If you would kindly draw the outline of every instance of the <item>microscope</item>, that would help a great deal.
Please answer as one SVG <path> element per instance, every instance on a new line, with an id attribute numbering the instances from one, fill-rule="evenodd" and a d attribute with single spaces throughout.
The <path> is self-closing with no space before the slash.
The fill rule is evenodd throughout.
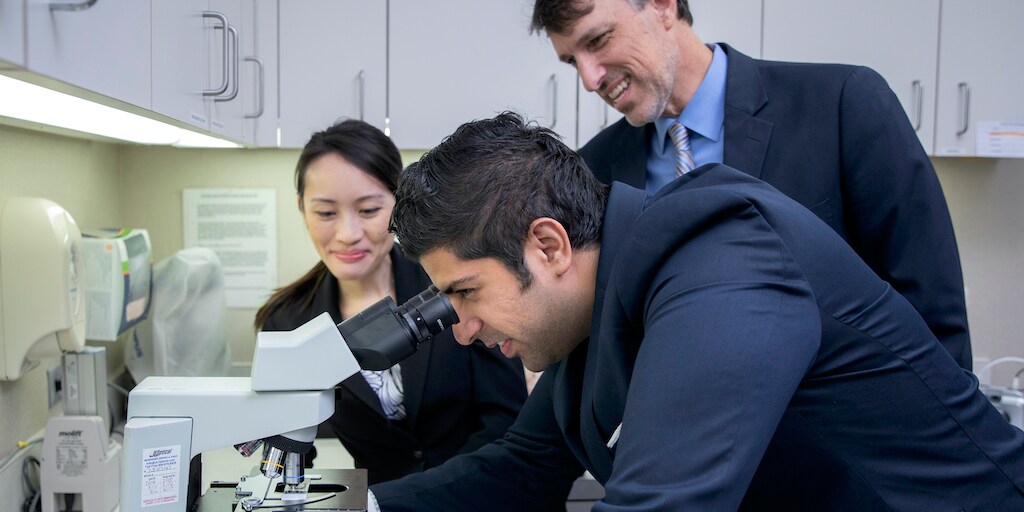
<path id="1" fill-rule="evenodd" d="M 432 286 L 399 307 L 389 296 L 336 326 L 327 312 L 290 332 L 259 332 L 250 377 L 147 377 L 130 392 L 122 453 L 123 463 L 120 507 L 122 511 L 175 512 L 218 510 L 366 510 L 366 470 L 325 470 L 316 475 L 305 474 L 302 456 L 310 451 L 318 426 L 335 412 L 334 386 L 362 370 L 386 370 L 414 353 L 421 344 L 459 321 L 448 298 Z M 226 492 L 213 488 L 200 498 L 201 464 L 194 458 L 211 449 L 233 446 L 246 456 L 255 453 L 262 444 L 263 450 L 259 469 Z M 341 481 L 329 482 L 329 475 Z"/>

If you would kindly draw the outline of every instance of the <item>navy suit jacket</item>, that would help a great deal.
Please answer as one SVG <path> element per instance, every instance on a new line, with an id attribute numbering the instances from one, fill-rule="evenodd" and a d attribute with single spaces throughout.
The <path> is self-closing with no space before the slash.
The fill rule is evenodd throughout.
<path id="1" fill-rule="evenodd" d="M 406 474 L 439 465 L 454 455 L 471 451 L 502 437 L 515 418 L 526 397 L 525 381 L 521 362 L 505 359 L 498 350 L 475 345 L 465 349 L 456 343 L 449 330 L 437 336 L 400 364 L 404 387 L 405 421 L 390 421 L 385 415 L 378 398 L 360 373 L 340 383 L 337 392 L 336 412 L 326 423 L 353 457 L 357 467 L 367 468 L 370 483 L 398 478 Z M 340 322 L 338 282 L 329 274 L 316 292 L 313 302 L 307 308 L 297 304 L 274 312 L 262 328 L 269 331 L 294 329 L 325 311 L 330 313 L 335 322 Z M 418 265 L 407 260 L 396 246 L 391 253 L 398 305 L 403 303 L 431 285 L 430 279 Z"/>
<path id="2" fill-rule="evenodd" d="M 801 206 L 767 184 L 724 165 L 705 166 L 673 182 L 648 200 L 644 191 L 614 183 L 604 221 L 590 339 L 544 373 L 506 438 L 426 472 L 372 487 L 383 510 L 550 510 L 559 508 L 572 479 L 585 467 L 605 486 L 606 496 L 593 510 L 854 510 L 938 511 L 943 510 L 1024 510 L 1024 433 L 1007 423 L 978 390 L 976 378 L 958 366 L 906 299 L 873 272 L 834 231 Z M 848 476 L 834 487 L 800 489 L 808 498 L 787 503 L 752 502 L 746 492 L 755 480 L 773 479 L 780 470 L 811 481 L 818 466 L 808 459 L 824 453 L 834 473 Z M 775 430 L 789 424 L 819 450 L 805 453 L 800 445 L 779 444 Z M 772 445 L 792 466 L 764 468 L 759 464 Z"/>
<path id="3" fill-rule="evenodd" d="M 868 68 L 843 65 L 804 64 L 755 60 L 721 43 L 728 56 L 724 128 L 724 163 L 769 183 L 814 212 L 846 240 L 869 266 L 915 306 L 938 338 L 964 369 L 972 369 L 972 362 L 962 275 L 957 247 L 947 206 L 936 174 L 900 104 L 882 77 Z M 644 189 L 648 141 L 654 125 L 637 128 L 622 120 L 597 135 L 579 151 L 598 178 L 607 184 L 617 180 Z"/>

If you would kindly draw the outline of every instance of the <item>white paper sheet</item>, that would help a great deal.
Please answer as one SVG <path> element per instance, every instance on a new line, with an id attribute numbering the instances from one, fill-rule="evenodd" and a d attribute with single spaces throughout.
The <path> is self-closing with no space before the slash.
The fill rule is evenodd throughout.
<path id="1" fill-rule="evenodd" d="M 255 308 L 261 306 L 277 284 L 276 195 L 275 189 L 185 189 L 183 196 L 184 228 L 184 247 L 206 247 L 216 252 L 221 261 L 225 276 L 226 301 L 229 308 Z"/>
<path id="2" fill-rule="evenodd" d="M 980 121 L 977 125 L 977 132 L 976 154 L 980 157 L 1013 158 L 1024 158 L 1024 121 L 1015 122 L 1009 121 Z"/>

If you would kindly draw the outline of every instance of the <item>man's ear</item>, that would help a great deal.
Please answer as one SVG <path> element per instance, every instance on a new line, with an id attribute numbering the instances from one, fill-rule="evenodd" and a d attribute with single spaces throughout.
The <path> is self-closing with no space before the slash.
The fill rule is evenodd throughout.
<path id="1" fill-rule="evenodd" d="M 671 26 L 678 22 L 677 0 L 651 0 L 650 4 L 658 13 L 659 17 L 666 28 L 671 28 Z"/>
<path id="2" fill-rule="evenodd" d="M 542 217 L 534 220 L 530 225 L 524 249 L 527 256 L 532 254 L 536 256 L 540 264 L 548 267 L 558 275 L 565 273 L 570 268 L 572 257 L 572 248 L 566 231 L 562 223 L 550 218 Z"/>
<path id="3" fill-rule="evenodd" d="M 297 194 L 296 195 L 296 202 L 298 209 L 302 214 L 303 212 L 303 199 L 301 195 Z"/>

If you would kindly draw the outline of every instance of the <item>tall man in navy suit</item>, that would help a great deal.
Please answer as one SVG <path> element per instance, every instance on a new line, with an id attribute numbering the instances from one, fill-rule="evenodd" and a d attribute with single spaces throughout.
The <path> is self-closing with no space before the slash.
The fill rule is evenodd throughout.
<path id="1" fill-rule="evenodd" d="M 603 182 L 619 181 L 654 192 L 675 178 L 674 147 L 668 138 L 669 125 L 678 120 L 685 128 L 695 165 L 720 162 L 764 180 L 811 210 L 843 237 L 880 277 L 887 281 L 919 311 L 933 332 L 964 369 L 971 369 L 971 352 L 959 256 L 946 203 L 934 171 L 895 95 L 879 75 L 868 68 L 842 65 L 800 64 L 754 60 L 724 44 L 703 44 L 694 33 L 687 0 L 535 0 L 533 29 L 546 31 L 559 58 L 577 68 L 584 86 L 625 115 L 625 119 L 607 128 L 580 150 L 595 175 Z"/>
<path id="2" fill-rule="evenodd" d="M 423 473 L 371 487 L 382 510 L 509 511 L 559 510 L 573 480 L 586 468 L 605 486 L 606 496 L 593 510 L 901 510 L 1024 510 L 1024 433 L 1006 422 L 978 390 L 977 381 L 946 352 L 910 303 L 875 274 L 838 235 L 811 212 L 761 180 L 717 163 L 699 168 L 668 184 L 654 196 L 624 184 L 602 185 L 582 161 L 548 129 L 528 125 L 509 113 L 465 125 L 402 173 L 391 225 L 405 254 L 419 260 L 435 285 L 448 294 L 459 317 L 453 333 L 463 346 L 479 341 L 544 373 L 506 437 Z M 748 497 L 753 483 L 787 472 L 811 482 L 815 470 L 801 443 L 779 442 L 777 431 L 786 424 L 800 425 L 791 431 L 813 439 L 838 475 L 826 488 L 800 489 L 814 499 L 780 508 Z M 762 459 L 772 447 L 793 466 L 764 468 Z"/>

